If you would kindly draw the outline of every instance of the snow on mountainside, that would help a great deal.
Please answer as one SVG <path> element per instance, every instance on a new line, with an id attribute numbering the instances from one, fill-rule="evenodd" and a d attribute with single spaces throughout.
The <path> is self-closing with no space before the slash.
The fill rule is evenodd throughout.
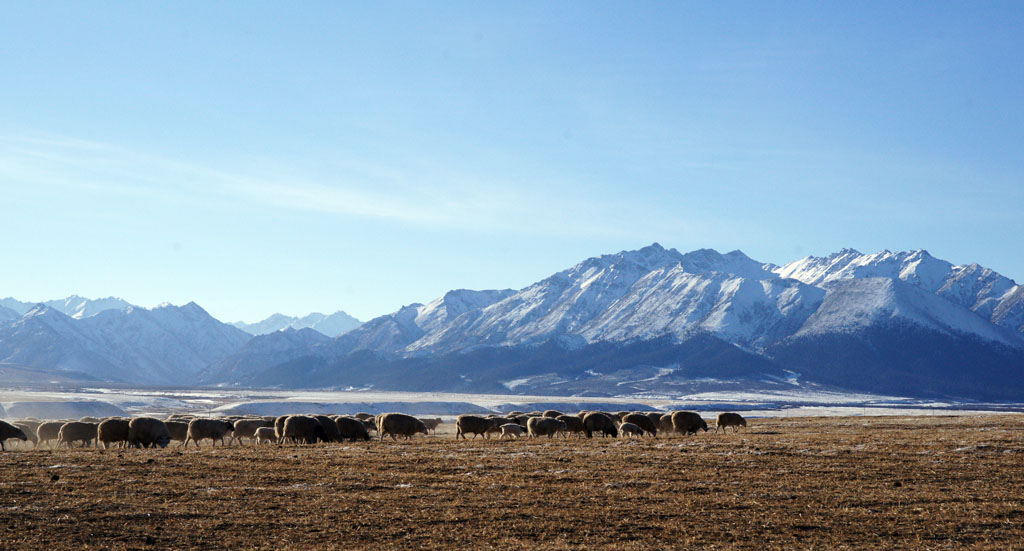
<path id="1" fill-rule="evenodd" d="M 1010 346 L 1022 346 L 1022 340 L 1018 334 L 990 323 L 961 306 L 928 292 L 924 289 L 897 279 L 881 278 L 864 278 L 860 279 L 835 280 L 825 284 L 828 290 L 825 299 L 820 306 L 794 336 L 800 337 L 823 334 L 851 332 L 866 327 L 907 323 L 944 334 L 973 335 Z"/>
<path id="2" fill-rule="evenodd" d="M 112 297 L 97 299 L 88 299 L 74 294 L 66 298 L 46 301 L 41 303 L 57 311 L 74 318 L 79 319 L 91 316 L 106 310 L 118 310 L 134 306 L 120 298 Z M 9 297 L 0 300 L 0 306 L 8 308 L 18 313 L 19 317 L 35 307 L 40 303 L 24 302 Z"/>
<path id="3" fill-rule="evenodd" d="M 864 318 L 867 322 L 894 316 L 929 328 L 960 333 L 1023 348 L 1024 336 L 996 328 L 987 320 L 1001 314 L 1002 327 L 1017 330 L 1024 308 L 1005 307 L 1017 288 L 1011 280 L 976 266 L 958 267 L 930 256 L 926 251 L 863 255 L 849 248 L 825 258 L 810 257 L 781 267 L 755 261 L 738 251 L 722 254 L 708 248 L 683 254 L 656 244 L 637 250 L 591 258 L 517 292 L 474 309 L 467 308 L 427 323 L 434 305 L 452 301 L 447 295 L 427 306 L 415 305 L 372 321 L 348 335 L 349 343 L 343 351 L 366 349 L 384 353 L 409 354 L 448 353 L 483 346 L 513 346 L 534 344 L 553 339 L 576 346 L 603 341 L 621 342 L 670 336 L 682 340 L 695 331 L 702 331 L 743 347 L 762 349 L 802 330 L 807 334 L 843 327 L 843 320 Z M 912 287 L 890 292 L 868 285 L 859 292 L 834 284 L 844 280 L 867 278 L 898 281 Z M 862 304 L 844 297 L 870 297 L 870 304 Z"/>
<path id="4" fill-rule="evenodd" d="M 105 310 L 96 315 L 79 319 L 72 318 L 42 303 L 14 322 L 0 328 L 0 361 L 33 368 L 77 373 L 102 380 L 152 384 L 188 384 L 196 373 L 213 362 L 237 351 L 250 337 L 246 333 L 217 321 L 197 305 L 192 303 L 179 307 L 165 304 L 151 310 L 134 307 L 118 310 Z"/>
<path id="5" fill-rule="evenodd" d="M 931 256 L 927 251 L 893 252 L 886 250 L 868 256 L 852 249 L 845 249 L 837 253 L 824 257 L 808 257 L 777 268 L 774 272 L 784 278 L 793 278 L 808 284 L 819 286 L 838 280 L 881 277 L 904 281 L 966 308 L 997 325 L 1018 332 L 1024 332 L 1024 288 L 1008 278 L 976 264 L 957 266 Z"/>
<path id="6" fill-rule="evenodd" d="M 311 313 L 301 318 L 279 314 L 274 314 L 259 322 L 251 324 L 239 321 L 230 324 L 252 335 L 263 335 L 286 329 L 299 329 L 310 328 L 330 337 L 335 337 L 359 326 L 362 322 L 342 311 L 338 311 L 330 315 L 326 315 L 318 312 Z"/>

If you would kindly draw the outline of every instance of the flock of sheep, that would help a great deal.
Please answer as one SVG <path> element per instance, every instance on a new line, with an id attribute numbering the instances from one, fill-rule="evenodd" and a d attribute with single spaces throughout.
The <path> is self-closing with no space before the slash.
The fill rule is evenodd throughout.
<path id="1" fill-rule="evenodd" d="M 176 440 L 186 447 L 191 442 L 198 446 L 203 439 L 229 446 L 235 439 L 241 444 L 244 439 L 257 444 L 306 443 L 370 440 L 370 431 L 376 432 L 381 441 L 385 436 L 411 438 L 417 434 L 428 434 L 442 423 L 441 418 L 419 418 L 401 413 L 376 414 L 358 413 L 353 416 L 331 415 L 288 415 L 273 417 L 232 417 L 213 419 L 176 414 L 162 420 L 150 417 L 100 419 L 87 417 L 74 421 L 45 421 L 29 418 L 10 423 L 0 420 L 0 447 L 6 452 L 6 439 L 17 439 L 37 447 L 81 446 L 164 447 Z M 506 415 L 461 415 L 456 420 L 456 439 L 500 434 L 500 438 L 517 438 L 525 434 L 533 437 L 577 434 L 591 438 L 595 433 L 612 437 L 657 436 L 658 431 L 681 434 L 693 434 L 700 430 L 708 431 L 708 425 L 698 413 L 686 411 L 663 412 L 616 412 L 582 411 L 575 415 L 550 410 L 542 412 L 511 412 Z M 746 420 L 737 413 L 723 413 L 718 416 L 715 430 L 746 426 Z"/>

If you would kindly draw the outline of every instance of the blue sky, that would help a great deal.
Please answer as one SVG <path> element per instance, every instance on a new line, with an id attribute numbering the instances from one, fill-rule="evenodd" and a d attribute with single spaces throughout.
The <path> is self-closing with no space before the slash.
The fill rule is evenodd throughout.
<path id="1" fill-rule="evenodd" d="M 850 247 L 866 252 L 923 248 L 954 263 L 979 262 L 1021 282 L 1024 275 L 1024 3 L 595 3 L 311 3 L 285 7 L 274 3 L 50 4 L 6 3 L 0 28 L 0 295 L 38 301 L 70 295 L 119 296 L 142 306 L 195 301 L 224 321 L 342 309 L 364 320 L 457 288 L 520 288 L 590 256 L 658 243 L 684 251 L 698 248 L 739 249 L 758 260 L 779 263 Z"/>

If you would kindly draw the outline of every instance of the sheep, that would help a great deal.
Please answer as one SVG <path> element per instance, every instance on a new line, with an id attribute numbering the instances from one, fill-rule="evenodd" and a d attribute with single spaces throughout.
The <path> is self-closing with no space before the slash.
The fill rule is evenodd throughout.
<path id="1" fill-rule="evenodd" d="M 182 444 L 187 440 L 188 426 L 188 422 L 173 420 L 168 420 L 164 422 L 170 434 L 172 440 L 181 442 Z"/>
<path id="2" fill-rule="evenodd" d="M 560 415 L 556 419 L 566 424 L 566 432 L 575 433 L 581 435 L 586 431 L 585 427 L 581 417 L 574 415 Z"/>
<path id="3" fill-rule="evenodd" d="M 158 419 L 150 417 L 132 418 L 129 423 L 129 430 L 128 439 L 131 446 L 145 448 L 154 447 L 158 446 L 164 448 L 169 444 L 172 438 L 167 423 Z M 198 448 L 198 440 L 196 444 Z"/>
<path id="4" fill-rule="evenodd" d="M 547 410 L 543 412 L 542 416 L 552 418 L 557 418 L 558 416 L 565 415 L 564 413 L 556 410 L 551 409 L 553 410 Z"/>
<path id="5" fill-rule="evenodd" d="M 456 439 L 461 437 L 466 440 L 466 433 L 473 433 L 473 439 L 482 434 L 485 438 L 489 438 L 488 431 L 492 428 L 493 424 L 492 419 L 473 415 L 465 414 L 458 417 L 456 421 L 457 430 Z"/>
<path id="6" fill-rule="evenodd" d="M 727 412 L 723 412 L 718 415 L 717 419 L 715 433 L 720 427 L 724 433 L 728 426 L 734 426 L 738 432 L 740 426 L 745 427 L 747 426 L 746 420 L 739 413 Z"/>
<path id="7" fill-rule="evenodd" d="M 115 444 L 119 444 L 123 447 L 129 440 L 129 421 L 125 419 L 108 419 L 99 423 L 97 430 L 97 438 L 98 442 L 103 444 L 104 450 Z"/>
<path id="8" fill-rule="evenodd" d="M 38 427 L 43 422 L 32 418 L 26 418 L 17 420 L 13 423 L 15 426 L 22 427 L 24 431 L 26 427 L 30 430 L 26 431 L 27 436 L 30 431 L 34 436 L 37 432 Z M 31 435 L 29 438 L 32 439 Z"/>
<path id="9" fill-rule="evenodd" d="M 660 431 L 672 433 L 673 429 L 671 413 L 667 413 L 661 415 L 659 419 L 658 426 Z"/>
<path id="10" fill-rule="evenodd" d="M 315 417 L 303 415 L 290 415 L 285 421 L 283 431 L 283 438 L 288 438 L 295 442 L 304 442 L 308 444 L 314 444 L 320 440 L 326 440 L 326 435 L 323 424 Z"/>
<path id="11" fill-rule="evenodd" d="M 103 420 L 92 416 L 84 416 L 77 420 L 81 422 L 97 424 L 98 425 Z"/>
<path id="12" fill-rule="evenodd" d="M 640 437 L 644 432 L 642 428 L 635 424 L 628 422 L 622 422 L 618 428 L 621 433 L 622 437 L 630 437 L 635 436 Z"/>
<path id="13" fill-rule="evenodd" d="M 0 451 L 7 451 L 4 442 L 8 439 L 15 438 L 23 441 L 27 441 L 28 437 L 24 430 L 16 426 L 1 420 L 0 421 Z"/>
<path id="14" fill-rule="evenodd" d="M 370 437 L 366 426 L 363 421 L 351 417 L 343 416 L 334 416 L 333 419 L 340 434 L 342 440 L 347 439 L 351 441 L 362 440 L 369 441 Z"/>
<path id="15" fill-rule="evenodd" d="M 558 419 L 549 417 L 533 417 L 527 423 L 527 427 L 530 437 L 538 437 L 546 434 L 550 438 L 559 432 L 564 432 L 566 429 L 566 424 Z"/>
<path id="16" fill-rule="evenodd" d="M 443 423 L 441 418 L 421 418 L 421 420 L 427 427 L 431 431 L 436 434 L 436 430 L 439 425 Z"/>
<path id="17" fill-rule="evenodd" d="M 682 434 L 696 434 L 698 430 L 703 429 L 706 433 L 708 429 L 706 422 L 702 419 L 698 413 L 686 411 L 676 411 L 671 414 L 671 419 L 674 432 Z"/>
<path id="18" fill-rule="evenodd" d="M 259 445 L 266 443 L 277 443 L 277 438 L 273 427 L 269 426 L 257 428 L 254 433 L 256 444 Z"/>
<path id="19" fill-rule="evenodd" d="M 98 423 L 74 421 L 63 424 L 58 434 L 57 447 L 63 444 L 70 448 L 72 442 L 82 442 L 84 447 L 90 447 L 97 436 Z"/>
<path id="20" fill-rule="evenodd" d="M 632 413 L 625 415 L 622 419 L 623 423 L 631 423 L 641 428 L 643 432 L 645 432 L 655 437 L 657 436 L 657 426 L 649 416 L 641 413 Z"/>
<path id="21" fill-rule="evenodd" d="M 657 430 L 665 430 L 661 428 L 660 421 L 663 413 L 659 411 L 649 412 L 643 413 L 643 415 L 647 416 L 655 426 Z"/>
<path id="22" fill-rule="evenodd" d="M 54 446 L 51 442 L 59 437 L 59 432 L 64 423 L 63 421 L 52 421 L 41 423 L 37 429 L 38 446 L 40 446 L 44 443 L 49 443 L 52 448 Z"/>
<path id="23" fill-rule="evenodd" d="M 371 414 L 363 412 L 360 412 L 355 414 L 351 417 L 353 417 L 361 421 L 364 421 L 370 419 L 375 419 L 375 416 Z"/>
<path id="24" fill-rule="evenodd" d="M 614 421 L 618 421 L 621 423 L 623 417 L 630 414 L 632 412 L 624 411 L 619 411 L 612 414 L 608 414 L 613 420 Z"/>
<path id="25" fill-rule="evenodd" d="M 212 445 L 215 446 L 218 440 L 225 446 L 224 437 L 229 433 L 233 432 L 233 424 L 227 421 L 212 419 L 194 419 L 188 423 L 187 435 L 183 445 L 187 447 L 189 441 L 193 441 L 198 449 L 200 441 L 207 438 L 213 441 Z"/>
<path id="26" fill-rule="evenodd" d="M 369 419 L 360 420 L 364 425 L 367 431 L 372 431 L 377 432 L 377 427 L 375 418 L 371 418 Z"/>
<path id="27" fill-rule="evenodd" d="M 283 415 L 275 418 L 274 424 L 275 432 L 279 444 L 283 441 L 284 436 L 283 431 L 285 422 L 290 415 Z"/>
<path id="28" fill-rule="evenodd" d="M 586 434 L 587 438 L 591 438 L 594 431 L 601 431 L 603 436 L 618 437 L 618 432 L 615 425 L 610 416 L 600 412 L 590 412 L 583 419 Z"/>
<path id="29" fill-rule="evenodd" d="M 21 421 L 13 422 L 14 426 L 22 430 L 25 434 L 27 438 L 23 446 L 28 447 L 27 442 L 31 442 L 33 447 L 38 447 L 38 439 L 36 429 L 39 423 Z"/>
<path id="30" fill-rule="evenodd" d="M 501 439 L 505 439 L 506 435 L 510 438 L 514 437 L 519 438 L 522 434 L 522 426 L 517 423 L 506 423 L 500 427 L 501 429 Z"/>
<path id="31" fill-rule="evenodd" d="M 336 422 L 333 418 L 323 415 L 315 415 L 314 418 L 318 420 L 323 428 L 323 432 L 324 434 L 322 439 L 326 442 L 339 442 L 343 441 L 343 436 Z"/>
<path id="32" fill-rule="evenodd" d="M 396 440 L 396 435 L 405 436 L 410 439 L 414 434 L 419 433 L 428 434 L 428 430 L 423 422 L 412 416 L 400 413 L 387 413 L 381 415 L 378 425 L 378 431 L 381 442 L 385 435 L 390 435 L 392 440 Z"/>
<path id="33" fill-rule="evenodd" d="M 267 427 L 273 428 L 273 422 L 262 419 L 247 418 L 234 421 L 234 428 L 232 436 L 229 440 L 230 443 L 236 440 L 241 444 L 243 437 L 251 440 L 255 438 L 255 432 L 258 428 Z"/>

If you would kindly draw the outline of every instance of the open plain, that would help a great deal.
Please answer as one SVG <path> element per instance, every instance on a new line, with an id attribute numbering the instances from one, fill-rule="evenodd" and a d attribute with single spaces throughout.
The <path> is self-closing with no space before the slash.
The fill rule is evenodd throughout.
<path id="1" fill-rule="evenodd" d="M 15 450 L 0 454 L 0 549 L 454 549 L 1013 549 L 1024 543 L 1024 415 L 752 419 L 748 428 L 735 433 L 634 439 L 454 440 L 450 423 L 437 436 L 419 436 L 410 441 L 216 448 L 116 449 Z"/>

